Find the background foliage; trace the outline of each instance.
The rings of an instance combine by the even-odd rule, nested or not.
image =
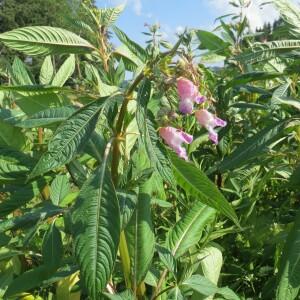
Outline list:
[[[63,9],[52,15],[51,4],[41,7],[41,2],[22,1],[23,13],[30,7],[31,23],[21,14],[14,18],[16,1],[9,0],[1,3],[0,15],[8,19],[0,18],[2,56],[0,64],[0,299],[158,299],[162,300],[187,299],[298,299],[300,285],[299,162],[299,81],[300,7],[286,0],[272,1],[280,13],[280,19],[273,28],[252,33],[243,12],[249,1],[232,1],[232,5],[240,8],[240,14],[220,17],[215,32],[198,29],[186,30],[173,46],[162,38],[158,25],[148,26],[145,35],[148,39],[146,47],[137,44],[114,24],[124,7],[98,9],[90,2],[80,3],[77,13],[65,14]],[[206,108],[228,122],[227,126],[218,131],[220,143],[212,146],[206,130],[198,125],[193,115],[183,116],[178,110],[179,97],[176,88],[176,80],[181,77],[190,78],[207,100],[196,108]],[[179,159],[158,135],[159,129],[165,126],[179,127],[195,137],[187,149],[189,162]],[[110,42],[113,34],[121,43],[116,47]]]

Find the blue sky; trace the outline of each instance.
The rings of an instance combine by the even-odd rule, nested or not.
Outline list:
[[[218,15],[205,0],[142,0],[138,1],[134,0],[129,0],[123,13],[117,23],[129,36],[139,42],[141,42],[146,37],[140,33],[145,30],[144,23],[152,24],[158,22],[160,23],[162,31],[167,38],[172,39],[176,31],[186,26],[198,28],[212,28],[214,20]],[[113,6],[114,4],[123,3],[123,1],[111,0],[98,0],[97,3],[100,7],[104,7]]]
[[[206,30],[211,30],[215,27],[214,20],[221,15],[233,12],[233,8],[228,4],[229,0],[96,0],[98,7],[109,7],[124,3],[126,3],[126,8],[117,23],[128,35],[131,38],[140,43],[144,41],[146,37],[140,32],[145,31],[144,24],[147,23],[152,24],[159,22],[161,26],[161,30],[169,41],[173,41],[176,31],[181,29],[186,26],[190,28],[200,28]],[[264,1],[256,0],[252,0],[252,3],[245,13],[246,13],[250,21],[252,27],[260,26],[266,21],[272,21],[277,17],[277,13],[272,7],[268,6],[263,9],[259,8],[259,4]]]

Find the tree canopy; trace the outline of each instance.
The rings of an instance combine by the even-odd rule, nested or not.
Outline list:
[[[77,13],[80,0],[0,0],[0,32],[5,32],[19,27],[39,25],[45,25],[61,27],[68,27],[66,19]],[[94,1],[91,1],[93,6]]]

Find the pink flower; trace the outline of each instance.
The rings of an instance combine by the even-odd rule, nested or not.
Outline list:
[[[180,99],[179,109],[182,113],[187,114],[191,114],[193,110],[194,103],[198,104],[202,103],[207,99],[203,96],[201,96],[199,92],[197,87],[189,80],[185,78],[182,77],[177,80],[177,86],[178,92]]]
[[[223,127],[227,126],[227,122],[215,116],[209,112],[205,109],[203,109],[195,112],[196,119],[198,120],[199,124],[207,129],[209,133],[209,137],[212,142],[216,144],[218,144],[218,135],[214,128],[218,126]]]
[[[181,130],[171,127],[162,127],[164,128],[160,128],[159,132],[161,137],[163,138],[167,145],[168,145],[176,152],[178,156],[186,160],[188,160],[186,150],[183,146],[182,148],[182,143],[190,144],[193,140],[193,136],[186,133]]]

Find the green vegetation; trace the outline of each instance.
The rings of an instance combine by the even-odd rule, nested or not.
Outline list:
[[[0,44],[10,54],[2,55],[0,62],[0,299],[43,299],[70,300],[89,299],[136,300],[266,299],[286,300],[299,299],[300,277],[300,225],[299,221],[300,147],[299,57],[300,43],[300,7],[287,0],[270,1],[280,12],[280,19],[272,29],[262,31],[267,40],[260,41],[258,33],[251,32],[243,12],[249,1],[238,0],[232,3],[240,8],[241,14],[221,17],[216,31],[210,32],[199,29],[186,30],[173,45],[162,39],[157,25],[147,27],[146,35],[149,39],[145,48],[135,42],[114,24],[125,7],[98,9],[91,3],[81,3],[77,12],[62,19],[63,10],[51,14],[52,5],[47,6],[45,13],[31,19],[28,24],[26,8],[34,15],[45,1],[24,1],[20,20],[13,16],[21,6],[20,1],[7,1],[1,9],[12,7],[11,13],[3,13],[11,21],[1,24]],[[110,43],[111,34],[118,38],[120,45],[116,48]]]

